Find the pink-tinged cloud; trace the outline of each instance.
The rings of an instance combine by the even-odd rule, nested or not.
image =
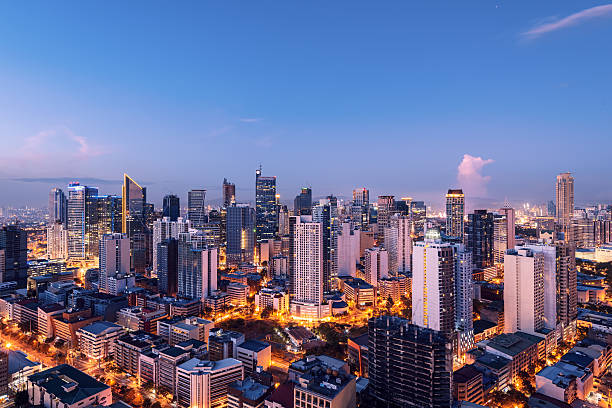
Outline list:
[[[23,174],[37,170],[41,173],[57,170],[60,166],[68,166],[73,168],[82,164],[87,164],[91,158],[105,154],[105,150],[99,147],[91,145],[87,138],[76,134],[70,129],[66,127],[57,128],[41,131],[34,135],[24,138],[22,144],[8,155],[4,156],[0,153],[0,170],[16,172]]]
[[[612,16],[612,4],[607,4],[586,9],[570,15],[564,18],[551,22],[538,25],[531,29],[523,33],[523,36],[530,38],[535,38],[548,33],[583,23],[589,20],[600,17],[608,17]]]
[[[486,197],[486,186],[490,180],[490,176],[484,176],[481,174],[483,167],[494,162],[492,159],[484,159],[480,157],[475,157],[468,154],[464,154],[463,158],[458,167],[457,179],[460,186],[466,195],[472,197]]]

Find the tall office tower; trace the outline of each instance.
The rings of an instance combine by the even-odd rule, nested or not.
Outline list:
[[[378,285],[378,281],[382,278],[387,278],[389,269],[389,255],[386,249],[378,247],[374,247],[365,250],[365,281],[370,284],[377,287]]]
[[[276,193],[276,177],[265,177],[261,175],[261,166],[256,171],[256,206],[255,210],[256,218],[256,238],[257,242],[269,239],[274,239],[278,230],[277,200]]]
[[[413,223],[411,217],[408,215],[402,215],[396,214],[391,219],[391,228],[397,231],[397,247],[396,251],[397,255],[396,268],[390,270],[394,274],[401,272],[403,273],[411,271],[412,245],[412,235]]]
[[[378,196],[377,207],[378,207],[377,220],[377,235],[379,242],[383,241],[384,237],[384,229],[390,226],[390,221],[392,213],[395,203],[394,196]]]
[[[9,378],[11,375],[9,372],[9,349],[2,348],[0,351],[0,395],[7,395],[9,391]]]
[[[544,317],[544,326],[549,329],[554,329],[557,324],[557,276],[556,258],[557,252],[555,246],[539,244],[532,244],[528,245],[524,245],[519,248],[526,248],[537,254],[542,254],[544,258],[543,275]]]
[[[217,248],[206,247],[204,241],[198,240],[189,233],[181,233],[178,242],[178,265],[177,269],[178,281],[178,285],[177,292],[179,297],[194,299],[203,299],[207,298],[217,290],[217,278],[218,252]]]
[[[494,241],[493,220],[493,214],[484,210],[475,210],[473,214],[468,214],[468,224],[465,237],[466,245],[472,252],[474,267],[480,269],[484,269],[493,265],[494,261],[493,254]]]
[[[567,325],[577,317],[577,274],[575,256],[575,249],[573,243],[560,241],[555,243],[556,248],[557,286],[557,307],[558,321]]]
[[[547,207],[548,215],[553,217],[556,216],[556,208],[555,201],[554,203],[551,199],[549,202],[548,200]]]
[[[368,347],[369,351],[368,368],[371,393],[377,401],[376,406],[388,408],[450,408],[452,404],[452,344],[443,333],[411,324],[408,320],[397,317],[383,316],[368,320]]]
[[[370,204],[369,199],[369,191],[365,188],[353,189],[353,200],[354,216],[353,220],[357,225],[361,225],[361,230],[367,230],[369,226],[369,208]]]
[[[96,219],[98,236],[122,231],[122,198],[114,195],[109,195],[105,196],[96,196]]]
[[[526,248],[517,249],[509,249],[505,255],[504,268],[504,333],[511,333],[519,331],[533,334],[544,328],[544,254],[536,253]]]
[[[391,220],[392,226],[385,228],[384,233],[384,243],[383,248],[385,248],[388,254],[388,272],[393,276],[397,275],[398,267],[398,237],[399,233],[397,225],[393,225],[393,221]]]
[[[144,273],[148,266],[148,248],[147,244],[150,239],[150,231],[147,225],[146,194],[146,188],[142,187],[126,174],[124,174],[124,183],[122,189],[122,232],[127,235],[130,241],[131,261],[131,268],[138,273]]]
[[[338,213],[337,198],[333,196],[329,196],[325,199],[321,199],[317,205],[312,208],[312,220],[322,224],[323,261],[323,287],[325,292],[330,291],[335,287],[338,275],[337,271],[338,261],[337,256],[338,234],[339,222]]]
[[[58,221],[47,226],[47,259],[66,259],[68,256],[68,233],[63,223]]]
[[[232,405],[228,405],[228,387],[236,381],[244,379],[244,369],[241,361],[231,358],[215,361],[207,361],[194,358],[184,362],[176,367],[176,376],[177,380],[176,391],[177,400],[180,407],[201,408],[224,408]]]
[[[0,228],[0,248],[4,253],[4,262],[1,279],[4,282],[16,281],[18,289],[26,287],[27,277],[27,232],[14,225],[7,225]]]
[[[97,224],[95,221],[96,207],[91,208],[97,203],[92,199],[98,195],[98,189],[92,187],[82,186],[78,183],[71,183],[68,187],[67,210],[68,252],[68,257],[79,260],[87,259],[90,254],[97,252],[92,246],[97,240]]]
[[[440,234],[437,230],[431,229],[426,232],[424,241],[416,242],[413,247],[412,312],[412,322],[417,325],[446,333],[450,333],[454,330],[455,324],[454,298],[455,284],[454,280],[455,264],[453,248],[449,243],[442,243]]]
[[[174,195],[166,195],[163,199],[163,208],[162,217],[169,217],[171,221],[176,221],[180,216],[180,200],[178,196]]]
[[[304,186],[301,190],[300,194],[297,195],[294,200],[294,215],[306,215],[311,214],[312,204],[312,190]]]
[[[191,222],[180,217],[173,221],[170,217],[164,217],[160,219],[153,221],[153,234],[152,238],[153,256],[153,272],[157,273],[159,268],[157,251],[159,244],[170,238],[177,239],[179,238],[179,234],[189,232]]]
[[[287,206],[284,205],[280,207],[279,212],[279,236],[285,236],[289,234],[289,212]]]
[[[473,328],[473,301],[474,297],[473,280],[473,272],[472,253],[462,244],[457,244],[453,246],[455,266],[455,274],[454,278],[455,282],[455,327],[460,330],[469,330]]]
[[[246,204],[240,204],[236,203],[227,208],[227,241],[226,256],[228,265],[237,265],[244,262],[253,262],[255,242],[254,237],[254,219],[255,217],[254,210]]]
[[[207,222],[205,203],[206,189],[196,189],[188,191],[188,217],[186,217],[190,220],[192,228],[201,228],[203,224]]]
[[[463,191],[460,189],[449,189],[446,195],[446,235],[454,237],[463,237],[464,233],[465,197]]]
[[[65,225],[67,220],[67,206],[66,197],[64,193],[61,189],[57,188],[52,188],[49,194],[49,217],[48,224],[51,225],[57,222],[59,222]]]
[[[353,228],[350,222],[343,222],[340,227],[338,237],[338,276],[355,276],[356,272],[356,266],[360,259],[360,235],[361,231]]]
[[[574,209],[574,179],[570,172],[558,174],[556,182],[556,221],[561,232],[565,234],[564,240],[567,242],[572,242],[571,225]]]
[[[235,197],[236,197],[235,190],[235,184],[233,183],[228,182],[226,178],[224,178],[222,187],[223,189],[223,206],[227,208],[231,205],[236,202]]]
[[[412,232],[413,236],[423,236],[425,232],[425,225],[427,212],[426,207],[424,201],[412,201],[411,208]]]
[[[505,216],[506,221],[507,239],[507,248],[514,248],[516,245],[516,233],[515,226],[516,222],[515,211],[510,205],[510,204],[506,202],[503,207],[499,209],[499,213]]]
[[[299,302],[309,303],[317,306],[321,304],[323,299],[324,284],[323,247],[323,226],[321,223],[312,221],[312,216],[302,216],[298,217],[294,217],[293,233],[294,233],[293,245],[294,263],[294,299]]]
[[[509,238],[507,229],[508,225],[505,215],[494,214],[493,224],[494,222],[493,232],[494,236],[493,241],[493,249],[494,263],[503,265],[504,261],[505,254],[507,249],[513,248],[508,245]]]
[[[169,238],[156,245],[156,258],[158,289],[160,293],[170,296],[176,296],[178,289],[178,240],[174,238]]]
[[[99,259],[99,288],[101,292],[108,293],[112,292],[111,285],[111,280],[129,274],[130,270],[130,241],[126,234],[117,233],[103,235],[100,240]]]

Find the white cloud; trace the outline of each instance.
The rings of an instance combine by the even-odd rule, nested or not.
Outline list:
[[[468,154],[464,154],[463,158],[458,167],[457,179],[460,186],[464,191],[465,194],[472,197],[482,197],[486,196],[486,188],[487,184],[490,180],[490,176],[484,176],[481,174],[483,167],[494,162],[492,159],[484,159],[480,157],[475,157]]]
[[[239,121],[245,123],[255,123],[263,121],[263,118],[240,118]]]
[[[612,4],[607,4],[586,9],[557,20],[551,22],[540,24],[523,33],[523,36],[530,38],[535,38],[548,33],[576,25],[598,17],[612,16]]]

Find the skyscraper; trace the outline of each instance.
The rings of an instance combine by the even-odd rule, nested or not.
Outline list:
[[[206,222],[206,214],[205,203],[206,189],[195,189],[188,192],[188,217],[186,217],[190,220],[192,228],[201,228]]]
[[[540,244],[530,244],[521,246],[521,248],[525,248],[530,250],[534,253],[540,253],[544,256],[543,277],[544,314],[544,326],[549,329],[554,329],[558,323],[557,308],[557,270],[556,261],[557,251],[555,246]]]
[[[493,242],[494,240],[493,246],[494,262],[497,266],[497,264],[503,264],[505,255],[507,249],[513,248],[508,245],[509,237],[507,227],[508,229],[508,223],[505,215],[498,214],[494,214],[493,219],[494,226],[493,231],[494,237]]]
[[[0,277],[2,282],[16,281],[18,289],[26,287],[27,275],[27,232],[19,227],[14,225],[7,225],[0,228],[0,249],[3,253],[4,264],[0,266],[2,273]]]
[[[57,188],[52,188],[49,194],[49,217],[48,224],[51,225],[57,222],[59,222],[65,225],[67,221],[67,206],[66,197],[64,193],[61,189]]]
[[[178,280],[178,286],[177,290],[178,296],[193,299],[204,299],[210,296],[213,292],[217,290],[217,278],[218,252],[217,248],[206,247],[203,241],[193,240],[190,233],[181,233],[178,244],[178,266],[177,270]]]
[[[274,239],[278,230],[277,200],[276,193],[276,177],[266,177],[262,176],[262,171],[261,166],[256,171],[256,206],[255,210],[256,220],[256,238],[257,242],[270,239]]]
[[[426,221],[427,211],[424,201],[412,201],[411,205],[411,209],[412,233],[416,236],[423,236],[425,232],[424,226]]]
[[[365,281],[373,286],[378,287],[378,281],[383,278],[387,278],[389,275],[389,254],[386,249],[378,247],[374,247],[365,250]]]
[[[415,242],[413,249],[412,312],[412,322],[417,325],[441,331],[448,334],[454,330],[455,326],[454,296],[455,288],[454,276],[455,270],[455,261],[453,247],[448,243],[443,243],[437,230],[432,229],[427,231],[424,241]]]
[[[390,221],[395,202],[394,200],[394,196],[378,196],[377,207],[377,238],[381,243],[384,239],[384,229],[390,227]]]
[[[360,255],[360,235],[361,231],[353,228],[350,222],[345,222],[340,225],[338,240],[338,276],[355,276],[356,272],[356,264],[359,263]]]
[[[474,297],[473,288],[473,272],[472,253],[461,244],[453,245],[455,268],[455,274],[454,278],[455,284],[455,327],[460,330],[469,330],[473,328],[473,301]]]
[[[556,249],[556,264],[557,272],[556,276],[557,282],[557,312],[559,322],[567,325],[577,317],[577,275],[575,255],[575,249],[574,244],[563,241],[559,241],[555,243]]]
[[[99,260],[100,267],[99,270],[99,287],[101,292],[117,294],[118,289],[125,289],[125,287],[121,288],[117,288],[116,282],[124,277],[130,272],[130,241],[126,234],[120,233],[104,234],[100,239]]]
[[[504,333],[510,333],[520,331],[533,334],[544,328],[544,255],[525,248],[509,249],[505,255],[504,268]]]
[[[412,235],[413,223],[410,215],[404,215],[396,214],[391,219],[391,228],[397,233],[397,237],[395,238],[396,244],[396,256],[395,269],[391,269],[391,273],[395,275],[399,272],[405,273],[411,271],[412,241]],[[388,240],[385,236],[385,242]]]
[[[506,202],[503,207],[499,211],[499,213],[505,216],[506,223],[507,239],[507,248],[514,248],[516,245],[516,233],[515,226],[516,222],[515,211],[510,205],[510,204]]]
[[[355,209],[354,214],[354,221],[357,225],[361,225],[361,230],[367,230],[369,225],[369,191],[365,188],[353,189],[353,208]]]
[[[164,217],[161,219],[155,220],[153,224],[153,235],[152,239],[153,253],[153,272],[157,273],[159,268],[158,261],[158,256],[157,252],[159,244],[171,238],[178,239],[180,234],[189,232],[190,225],[190,221],[180,217],[173,221],[172,221],[170,217]]]
[[[330,291],[334,286],[338,275],[337,271],[338,263],[337,255],[339,221],[338,214],[337,198],[333,196],[329,196],[325,199],[321,199],[317,205],[312,208],[312,220],[322,224],[323,260],[323,279],[324,291]]]
[[[160,293],[170,296],[174,296],[177,294],[178,282],[178,240],[173,238],[169,238],[157,244],[156,249],[156,260],[158,285],[158,289]]]
[[[228,182],[224,177],[222,188],[223,188],[223,206],[227,208],[228,207],[236,201],[235,198],[235,185],[236,184]]]
[[[574,179],[570,172],[558,174],[556,182],[556,220],[560,231],[565,234],[564,240],[567,242],[572,242],[573,238],[571,232],[571,224],[574,208]]]
[[[382,316],[375,318],[371,318],[368,323],[368,369],[371,393],[376,400],[376,407],[395,408],[450,408],[452,404],[452,344],[443,333],[411,324],[408,320],[397,317]]]
[[[306,215],[311,214],[312,202],[312,191],[310,188],[304,187],[301,190],[300,194],[297,195],[294,200],[294,215]]]
[[[472,251],[474,267],[480,269],[484,269],[494,265],[493,251],[494,247],[494,231],[493,214],[485,210],[475,210],[473,214],[468,214],[468,226],[466,231],[465,240],[467,248]]]
[[[150,232],[147,225],[146,202],[146,188],[142,187],[126,174],[124,174],[124,181],[122,189],[122,232],[127,235],[130,241],[131,261],[131,267],[138,273],[144,273],[148,265],[148,242],[150,242]]]
[[[235,203],[227,208],[227,241],[226,256],[228,265],[237,265],[243,262],[253,262],[254,250],[255,245],[254,236],[254,210],[246,204]]]
[[[463,237],[464,233],[465,195],[461,189],[449,189],[446,195],[446,235],[454,237]]]
[[[59,221],[52,224],[49,224],[47,228],[47,259],[66,259],[68,256],[68,234],[65,225]]]
[[[323,300],[324,283],[323,250],[323,224],[312,221],[312,216],[293,217],[293,233],[294,275],[292,279],[294,285],[291,309],[293,315],[297,317],[305,317],[310,316],[316,318],[323,317],[319,310]]]
[[[98,196],[98,189],[81,185],[77,182],[68,185],[67,212],[68,252],[68,256],[73,259],[82,260],[87,259],[92,253],[97,253],[97,249],[91,247],[98,243],[97,228],[93,221],[93,217],[96,212],[96,208],[91,208],[97,204],[93,197]],[[95,234],[95,241],[93,238]]]
[[[163,199],[163,208],[162,217],[169,217],[171,221],[176,221],[179,216],[180,218],[180,201],[178,196],[174,195],[166,195]]]

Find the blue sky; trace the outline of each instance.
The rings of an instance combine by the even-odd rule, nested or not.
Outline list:
[[[565,170],[575,172],[577,201],[612,200],[612,161],[612,4],[598,1],[374,1],[295,2],[267,1],[178,2],[8,2],[0,4],[0,141],[0,205],[45,205],[49,188],[71,178],[91,181],[105,193],[120,193],[119,183],[124,172],[148,186],[151,199],[157,203],[169,191],[184,196],[188,188],[207,187],[211,198],[219,197],[223,176],[237,184],[238,200],[252,200],[255,168],[261,163],[265,174],[276,175],[282,198],[291,200],[303,185],[312,185],[314,196],[333,194],[348,196],[353,187],[366,186],[375,194],[409,195],[435,203],[448,187],[463,186],[470,197],[541,201],[554,197],[554,175]]]

